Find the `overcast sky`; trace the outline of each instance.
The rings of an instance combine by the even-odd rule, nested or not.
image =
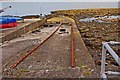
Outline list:
[[[0,0],[1,1],[6,1],[9,2],[7,1],[14,2],[119,2],[120,0]]]
[[[10,5],[13,7],[10,9],[4,10],[6,11],[2,14],[18,15],[22,15],[33,14],[38,14],[42,13],[45,14],[50,13],[50,11],[56,10],[71,9],[75,9],[90,8],[113,8],[118,7],[118,2],[3,2],[2,5],[3,8],[8,6]]]

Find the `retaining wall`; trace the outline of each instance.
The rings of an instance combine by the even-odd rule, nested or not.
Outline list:
[[[3,42],[11,40],[11,39],[19,37],[21,35],[33,30],[43,25],[43,24],[48,20],[45,19],[41,20],[34,22],[30,24],[25,25],[10,33],[0,38],[0,43],[4,43]]]

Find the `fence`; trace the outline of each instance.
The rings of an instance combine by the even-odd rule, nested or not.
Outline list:
[[[120,44],[120,42],[117,42],[111,41],[109,42],[104,42],[102,48],[102,58],[101,71],[101,78],[104,80],[108,79],[107,78],[107,75],[112,75],[112,74],[116,75],[120,75],[120,72],[106,71],[105,70],[106,56],[106,51],[108,51],[112,56],[120,67],[120,58],[110,46],[111,45],[116,45]]]

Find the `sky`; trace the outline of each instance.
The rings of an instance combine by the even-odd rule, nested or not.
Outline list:
[[[119,2],[119,0],[0,0],[1,1],[6,1],[9,2],[7,1],[14,2]]]
[[[73,9],[77,9],[92,8],[117,8],[118,6],[118,2],[2,2],[2,6],[3,8],[9,6],[9,5],[13,7],[10,9],[4,10],[6,11],[2,14],[5,15],[3,14],[9,15],[7,14],[12,15],[28,15],[35,14],[39,14],[43,13],[41,14],[47,14],[51,12],[49,11],[60,10]]]

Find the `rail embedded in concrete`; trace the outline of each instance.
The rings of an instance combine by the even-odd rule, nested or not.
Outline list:
[[[72,52],[71,57],[71,67],[75,67],[75,63],[74,52],[74,36],[73,27],[71,25],[71,37],[72,45],[71,43],[72,47],[71,52],[72,50],[71,54]]]
[[[80,34],[76,24],[75,19],[72,23],[73,33],[74,31],[73,35],[74,33],[74,55],[75,59],[74,57],[75,61],[75,66],[81,66],[81,67],[85,66],[91,70],[90,72],[90,74],[88,75],[84,75],[84,77],[88,78],[93,77],[97,77],[93,75],[96,73],[94,72],[95,71],[96,71],[95,64],[94,63],[94,59],[93,61],[92,57],[88,51],[87,47],[86,47],[84,42],[81,36],[81,34]],[[81,68],[81,71],[85,69]],[[79,73],[84,74],[82,72]],[[92,70],[93,70],[95,70],[93,72]]]
[[[43,41],[32,49],[21,58],[14,64],[9,67],[15,68],[20,62],[21,62],[29,55],[39,48],[42,44],[50,38],[61,26],[61,23],[58,28],[54,30],[56,31],[53,32],[49,35],[43,39]]]
[[[106,56],[106,51],[108,51],[112,56],[119,66],[120,66],[120,58],[114,51],[110,46],[111,45],[113,45],[120,44],[120,42],[116,42],[112,41],[110,42],[104,42],[102,48],[102,58],[101,71],[101,78],[105,80],[106,80],[107,76],[105,75],[108,74],[120,75],[120,72],[106,71],[105,70]]]
[[[36,28],[37,28],[43,25],[46,21],[46,19],[42,19],[44,20],[40,20],[29,24],[23,26],[19,28],[14,31],[10,32],[12,33],[7,34],[4,36],[0,38],[0,43],[2,43],[6,41],[8,41],[15,38],[19,37],[21,35],[33,30]]]

